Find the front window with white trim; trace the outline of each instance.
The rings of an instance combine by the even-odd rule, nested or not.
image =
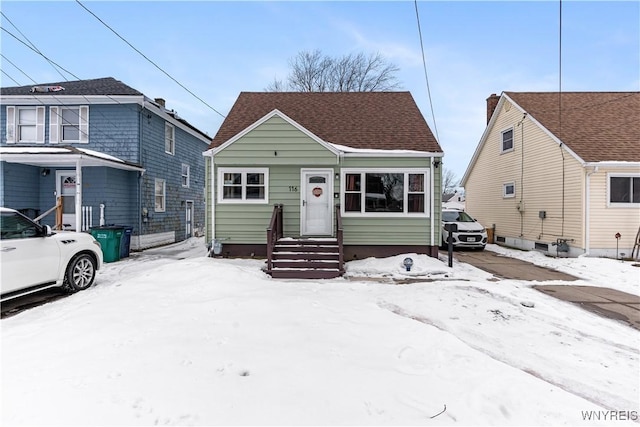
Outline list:
[[[609,204],[616,206],[627,206],[640,204],[640,175],[609,175]]]
[[[155,178],[155,212],[165,212],[166,208],[166,181],[163,179],[159,179]]]
[[[268,203],[268,194],[269,172],[268,168],[254,168],[250,169],[240,168],[218,168],[218,203]]]
[[[49,142],[54,144],[57,143],[89,143],[89,106],[51,106],[49,113]]]
[[[6,143],[44,143],[45,106],[29,107],[6,106]]]
[[[344,169],[342,179],[343,215],[386,216],[420,215],[425,216],[429,214],[428,170],[399,169],[369,170]]]
[[[503,186],[503,198],[514,198],[515,196],[515,184],[514,182],[510,182],[508,183],[504,183]]]

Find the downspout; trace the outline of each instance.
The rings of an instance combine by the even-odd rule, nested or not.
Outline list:
[[[140,247],[141,237],[143,233],[142,228],[143,224],[142,211],[143,198],[142,194],[143,190],[143,180],[144,172],[138,172],[138,207],[137,211],[138,223],[138,240],[137,245],[139,249]],[[143,166],[142,163],[142,141],[144,133],[144,106],[145,101],[143,100],[139,116],[139,127],[138,146],[137,163]]]
[[[211,211],[210,219],[211,225],[211,241],[213,242],[216,236],[215,217],[215,206],[216,202],[215,195],[215,188],[216,184],[215,175],[215,156],[212,154],[210,154],[210,182],[211,182],[209,198],[209,203]]]
[[[434,237],[435,217],[434,219],[435,211],[435,191],[433,191],[434,185],[434,178],[435,174],[434,171],[434,167],[436,167],[436,161],[433,156],[431,158],[432,167],[430,169],[430,186],[432,190],[430,197],[430,206],[431,204],[430,213],[430,246],[429,251],[431,256],[433,254],[432,250],[435,245],[434,241]],[[440,204],[440,209],[443,204]],[[440,188],[440,193],[442,192]]]
[[[585,250],[585,255],[588,256],[590,252],[590,179],[591,175],[598,172],[598,166],[595,166],[591,171],[587,171],[586,175],[585,190],[585,218],[584,222]]]

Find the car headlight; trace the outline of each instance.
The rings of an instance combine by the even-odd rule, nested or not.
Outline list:
[[[487,232],[486,231],[486,228],[482,228],[480,232],[483,233]]]

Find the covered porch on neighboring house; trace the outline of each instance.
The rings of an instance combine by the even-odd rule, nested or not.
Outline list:
[[[56,211],[55,228],[82,231],[86,231],[95,226],[104,225],[104,205],[100,203],[83,203],[83,194],[86,190],[83,184],[83,170],[90,167],[104,167],[114,169],[144,173],[145,169],[140,166],[109,155],[92,150],[72,146],[46,147],[29,146],[9,147],[0,147],[0,159],[3,163],[24,165],[39,168],[39,173],[42,178],[55,177],[55,188],[53,200],[53,204],[47,204],[44,209],[39,208],[42,203],[32,207],[8,206],[19,210],[31,217],[39,221]],[[2,192],[2,205],[10,203],[12,192],[21,191],[27,191],[43,193],[42,185],[27,183],[20,189],[7,188],[7,180],[6,171],[2,168],[3,187]],[[45,200],[51,199],[47,196]]]

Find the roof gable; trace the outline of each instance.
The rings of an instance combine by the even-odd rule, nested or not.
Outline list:
[[[503,92],[513,101],[585,162],[623,161],[640,162],[640,92],[577,92],[545,93],[523,92]]]
[[[394,150],[402,149],[429,152],[443,152],[409,92],[241,92],[213,140],[209,148],[215,148],[229,141],[276,109],[294,122],[324,142],[355,148]]]
[[[211,149],[211,154],[215,155],[263,124],[273,117],[279,117],[304,134],[314,141],[322,146],[334,154],[338,155],[338,150],[330,144],[327,143],[280,111],[276,109],[272,111],[235,135],[230,139],[215,148]]]

